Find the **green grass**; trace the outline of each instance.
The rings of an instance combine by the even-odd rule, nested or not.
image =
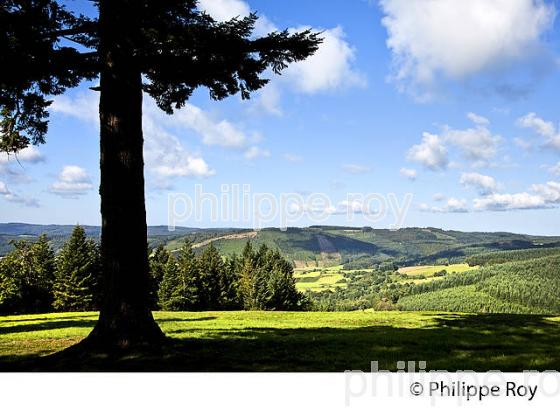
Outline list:
[[[446,276],[433,276],[439,271],[446,270],[448,274],[461,273],[480,268],[478,266],[472,267],[467,264],[452,264],[448,265],[428,265],[404,267],[399,269],[398,272],[407,276],[400,276],[393,278],[398,282],[404,282],[418,284],[424,283],[436,280],[441,280]],[[415,278],[411,279],[410,277],[419,276],[424,276],[424,278]]]
[[[379,361],[381,368],[394,370],[398,360],[427,361],[428,370],[484,370],[496,369],[507,371],[536,370],[560,370],[560,318],[532,315],[471,314],[419,312],[359,312],[319,312],[156,312],[155,316],[161,327],[172,341],[158,357],[141,354],[132,355],[115,360],[98,356],[84,361],[59,362],[37,358],[60,350],[75,343],[88,334],[97,317],[97,313],[71,313],[0,317],[0,370],[155,370],[206,371],[320,371],[369,370],[371,361]]]
[[[409,275],[423,275],[427,277],[432,277],[436,273],[445,270],[449,273],[461,273],[470,270],[476,269],[478,267],[471,267],[466,263],[464,264],[436,265],[416,266],[407,267],[399,269],[399,273],[403,273]]]
[[[337,265],[335,266],[320,268],[299,268],[294,270],[294,277],[296,280],[296,287],[299,291],[306,292],[304,291],[321,292],[327,290],[333,290],[338,287],[346,287],[347,283],[341,281],[345,278],[344,273],[348,271],[342,271],[343,265]]]

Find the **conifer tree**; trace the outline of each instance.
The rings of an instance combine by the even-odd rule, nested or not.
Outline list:
[[[58,95],[86,80],[99,79],[99,85],[93,89],[100,92],[100,188],[102,225],[101,250],[104,289],[99,321],[83,345],[105,348],[150,344],[158,346],[164,336],[152,317],[149,295],[149,274],[143,162],[142,105],[143,91],[153,97],[159,107],[168,114],[184,106],[196,88],[206,87],[213,99],[220,100],[237,93],[245,99],[269,82],[264,76],[268,69],[278,74],[290,63],[303,60],[315,52],[321,41],[319,34],[306,30],[299,32],[276,32],[260,37],[253,35],[257,15],[218,22],[198,8],[197,0],[95,0],[99,16],[91,18],[71,12],[61,0],[3,0],[0,6],[0,65],[4,73],[0,76],[0,149],[13,154],[32,144],[44,144],[48,126],[48,109],[54,95]]]
[[[0,311],[7,313],[31,313],[45,312],[51,309],[53,297],[52,290],[54,278],[54,253],[45,234],[41,235],[36,243],[32,243],[23,240],[13,242],[14,250],[0,260]]]
[[[254,290],[253,286],[254,278],[254,273],[253,258],[254,258],[252,246],[250,241],[247,241],[244,248],[237,268],[239,272],[238,274],[239,280],[239,292],[240,298],[245,309],[250,310],[256,308],[253,303],[254,299]]]
[[[224,283],[225,297],[223,301],[223,309],[228,310],[243,309],[242,299],[240,295],[240,278],[239,276],[241,260],[235,254],[225,260],[225,281]]]
[[[221,308],[225,300],[228,296],[228,289],[224,261],[212,242],[205,249],[200,257],[200,271],[201,293],[201,303],[203,308],[209,310],[217,310]]]
[[[100,271],[98,246],[92,239],[88,239],[83,228],[78,225],[74,229],[70,237],[60,251],[56,259],[56,267],[54,289],[54,300],[53,307],[60,311],[85,311],[98,309],[99,303]]]
[[[239,282],[240,292],[245,309],[252,310],[303,310],[306,306],[306,300],[303,294],[296,289],[292,265],[276,251],[269,249],[266,245],[262,245],[255,253],[249,241],[244,248],[242,262],[239,275]]]
[[[277,251],[268,251],[267,263],[265,268],[268,273],[267,282],[267,299],[265,305],[267,309],[278,310],[302,310],[306,305],[306,301],[304,297],[296,288],[296,283],[293,274],[293,266]]]
[[[259,265],[259,260],[258,253],[255,253],[249,240],[244,247],[240,266],[239,281],[240,292],[244,308],[248,310],[255,310],[264,309],[263,298],[264,300],[265,286],[263,278],[263,273]]]
[[[150,271],[150,300],[152,309],[158,309],[158,291],[163,278],[167,263],[170,257],[170,254],[163,245],[159,245],[150,255],[149,259]]]
[[[172,255],[166,263],[162,280],[158,292],[158,303],[162,310],[168,311],[181,310],[183,301],[182,294],[182,282],[178,270],[177,263],[174,257]]]
[[[192,243],[187,239],[180,250],[177,260],[172,255],[168,259],[158,293],[159,304],[163,310],[175,311],[190,310],[199,310],[201,303],[201,287],[199,275],[199,265],[195,255],[192,249]]]

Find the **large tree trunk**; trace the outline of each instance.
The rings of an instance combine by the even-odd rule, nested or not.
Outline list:
[[[147,232],[144,189],[141,72],[134,62],[130,39],[136,35],[139,25],[134,15],[134,9],[138,7],[134,0],[101,0],[99,14],[102,68],[100,83],[100,113],[101,181],[100,188],[102,221],[101,240],[101,251],[104,294],[98,323],[86,341],[106,347],[129,347],[146,344],[150,345],[159,344],[163,339],[163,334],[154,320],[150,308],[148,295],[149,287],[147,248]]]

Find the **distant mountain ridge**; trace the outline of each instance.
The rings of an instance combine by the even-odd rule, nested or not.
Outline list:
[[[58,249],[70,235],[76,225],[63,225],[51,224],[47,225],[19,223],[0,223],[0,256],[4,255],[12,249],[11,241],[24,239],[33,240],[37,238],[43,233],[47,235],[55,249]],[[151,246],[156,246],[161,243],[164,244],[169,240],[198,232],[199,228],[178,227],[171,233],[166,226],[150,226],[148,229],[149,242]],[[84,229],[87,236],[96,239],[100,238],[101,230],[101,226],[81,225]]]
[[[507,250],[528,249],[543,247],[560,247],[560,236],[541,236],[518,234],[503,232],[465,232],[435,228],[405,228],[397,230],[336,226],[313,226],[305,228],[289,228],[285,230],[270,228],[254,231],[250,229],[222,228],[202,228],[178,227],[171,233],[166,226],[149,226],[148,231],[149,245],[153,247],[161,244],[172,250],[178,249],[187,237],[195,244],[196,252],[212,243],[225,255],[241,252],[247,240],[251,240],[257,247],[263,244],[277,249],[297,266],[324,266],[345,264],[351,267],[360,268],[390,261],[403,265],[410,264],[463,261],[466,257],[481,253]],[[20,239],[33,239],[45,232],[54,246],[57,250],[70,234],[74,225],[47,225],[16,223],[0,223],[0,256],[6,254],[12,247],[10,241]],[[83,225],[87,235],[94,238],[99,238],[100,226]]]

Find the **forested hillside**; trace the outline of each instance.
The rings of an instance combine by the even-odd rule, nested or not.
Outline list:
[[[426,310],[472,312],[516,313],[555,314],[560,313],[560,253],[550,256],[540,257],[520,261],[519,257],[532,253],[511,252],[513,262],[501,263],[496,263],[478,270],[449,276],[441,280],[417,285],[408,289],[408,295],[399,299],[398,307],[403,310]],[[501,253],[501,257],[507,260],[507,253]],[[481,257],[477,260],[482,260],[488,256]]]
[[[177,251],[187,238],[192,242],[196,251],[200,252],[211,243],[224,255],[240,254],[248,239],[258,246],[263,245],[279,250],[282,255],[293,262],[296,267],[320,267],[344,264],[346,269],[356,269],[371,268],[381,263],[390,261],[402,266],[429,264],[462,263],[468,257],[484,253],[512,250],[541,249],[560,247],[560,237],[543,237],[499,232],[492,233],[448,231],[435,228],[407,228],[396,230],[348,227],[316,226],[305,228],[289,228],[284,231],[274,228],[270,228],[254,231],[249,229],[219,228],[206,229],[178,227],[170,233],[165,225],[148,227],[149,246],[154,247],[164,244],[169,251]],[[35,225],[15,223],[0,224],[0,257],[11,250],[10,241],[21,239],[34,241],[43,233],[47,235],[54,249],[58,251],[66,239],[70,236],[73,226],[67,225]],[[95,240],[99,238],[100,230],[98,226],[83,226],[87,236]]]
[[[307,228],[290,228],[285,231],[271,228],[255,232],[251,240],[258,245],[264,244],[269,247],[277,249],[287,258],[293,261],[296,267],[325,267],[342,264],[348,269],[358,269],[371,268],[388,261],[404,266],[422,264],[463,263],[467,257],[482,253],[524,249],[542,249],[560,246],[560,237],[544,237],[505,233],[486,233],[449,231],[433,228],[407,228],[394,231],[383,229],[316,226]],[[241,252],[247,238],[229,238],[216,238],[214,245],[224,254],[229,255]]]

